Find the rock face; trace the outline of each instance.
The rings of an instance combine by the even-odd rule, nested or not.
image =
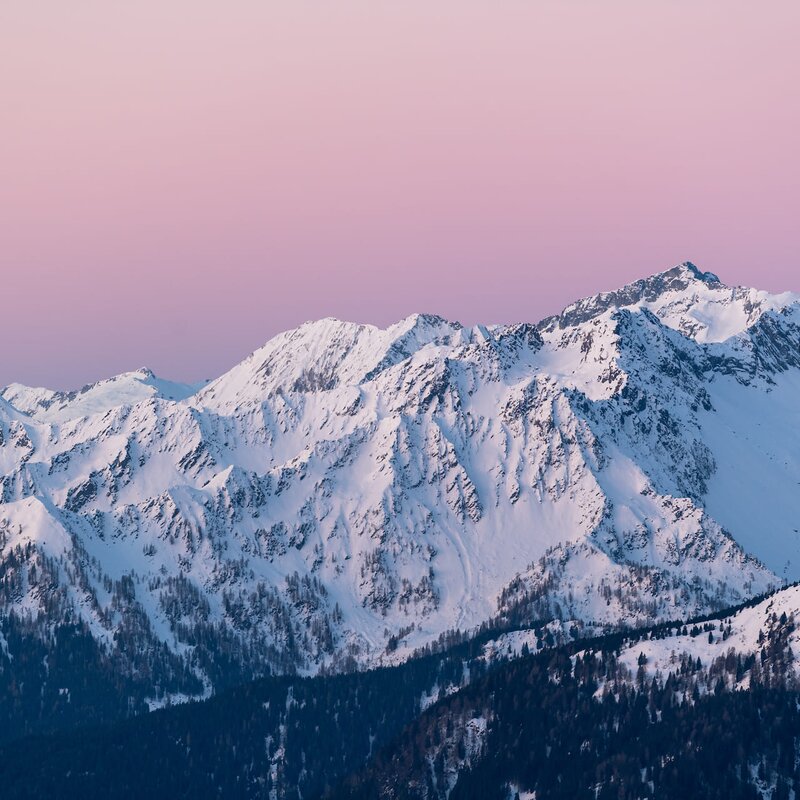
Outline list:
[[[580,301],[540,324],[466,328],[434,316],[415,315],[387,329],[323,319],[277,336],[223,376],[199,389],[161,381],[144,369],[68,394],[11,385],[0,398],[0,613],[44,638],[66,619],[80,624],[127,669],[158,669],[211,689],[239,676],[374,663],[390,649],[394,659],[454,628],[467,630],[499,615],[517,619],[570,618],[608,625],[631,625],[724,607],[800,576],[800,405],[800,298],[724,286],[715,276],[687,263],[614,292]]]

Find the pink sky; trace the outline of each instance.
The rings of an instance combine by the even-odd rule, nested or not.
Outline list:
[[[13,380],[66,388],[146,364],[167,378],[192,380],[220,373],[278,331],[324,315],[385,324],[415,311],[431,311],[467,323],[536,320],[580,296],[616,286],[687,259],[733,283],[799,290],[797,212],[800,205],[798,55],[800,3],[658,0],[457,0],[330,0],[140,0],[4,0],[0,5],[0,342],[0,386]]]

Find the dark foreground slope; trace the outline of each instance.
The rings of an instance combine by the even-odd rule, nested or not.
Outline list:
[[[508,663],[427,710],[394,741],[326,796],[330,800],[396,800],[544,798],[769,798],[779,800],[800,794],[798,755],[800,720],[796,617],[798,586],[791,586],[758,602],[714,618],[576,643]]]
[[[686,628],[680,624],[567,644],[509,661],[485,662],[481,642],[472,642],[389,669],[330,677],[265,679],[200,702],[165,709],[113,726],[17,740],[0,748],[0,784],[3,798],[273,797],[277,800],[396,798],[524,798],[536,791],[536,798],[789,798],[789,789],[799,785],[796,742],[800,737],[800,714],[792,661],[793,617],[771,613],[756,652],[725,649],[705,662],[678,651],[668,674],[653,672],[640,660],[638,670],[625,667],[626,657],[644,647],[670,649]],[[689,637],[701,644],[780,602],[779,594],[744,613],[689,626]],[[433,696],[442,698],[429,706],[425,699]]]
[[[363,765],[376,750],[389,742],[421,712],[421,699],[454,690],[494,667],[483,659],[481,640],[474,640],[438,654],[417,658],[396,667],[343,675],[302,678],[284,676],[267,678],[221,693],[208,700],[169,707],[117,723],[16,739],[0,748],[0,797],[5,798],[215,797],[242,798],[268,796],[273,789],[279,799],[318,796],[344,776]]]
[[[653,682],[595,698],[599,676],[594,667],[579,660],[575,670],[564,653],[549,660],[542,657],[513,664],[447,700],[423,716],[357,774],[349,777],[337,790],[325,795],[329,800],[346,800],[448,798],[452,800],[507,800],[522,797],[598,800],[714,798],[759,798],[788,799],[788,788],[799,785],[796,740],[800,733],[798,693],[760,685],[752,690],[677,697],[675,681],[662,686]]]

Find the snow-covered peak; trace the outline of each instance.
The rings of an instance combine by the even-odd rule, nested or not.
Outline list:
[[[800,295],[789,292],[774,294],[744,287],[728,287],[715,274],[702,271],[690,262],[685,262],[670,269],[632,283],[619,289],[582,299],[566,307],[559,315],[547,318],[539,324],[542,332],[552,332],[581,325],[611,310],[626,308],[636,309],[645,308],[652,312],[666,325],[699,342],[720,342],[741,333],[754,324],[766,311],[778,311],[800,301]]]
[[[225,411],[265,400],[276,393],[285,392],[307,393],[331,390],[339,386],[355,385],[372,378],[381,371],[409,357],[422,348],[431,345],[451,346],[458,341],[462,330],[461,326],[434,315],[415,314],[385,329],[328,318],[305,324],[277,335],[242,362],[198,393],[196,400],[198,405]]]
[[[29,416],[34,416],[41,412],[45,411],[62,396],[62,393],[42,387],[31,387],[17,383],[11,383],[0,392],[0,397],[16,411]]]
[[[140,368],[84,387],[78,391],[62,392],[41,388],[28,387],[20,384],[11,384],[3,390],[1,396],[17,411],[41,422],[52,423],[62,423],[70,420],[102,413],[119,406],[130,405],[155,397],[166,400],[178,401],[186,399],[197,391],[199,386],[173,382],[159,378],[148,368]]]

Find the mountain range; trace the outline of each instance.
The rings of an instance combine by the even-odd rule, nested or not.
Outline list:
[[[541,322],[467,327],[432,315],[414,315],[385,329],[326,318],[278,335],[218,379],[194,386],[165,381],[144,368],[69,393],[12,384],[0,392],[0,661],[7,676],[34,660],[21,653],[52,653],[73,635],[149,709],[269,674],[325,674],[400,663],[419,650],[489,629],[561,620],[595,632],[609,632],[720,611],[800,578],[800,296],[725,286],[717,276],[685,263],[622,288],[579,301]]]

